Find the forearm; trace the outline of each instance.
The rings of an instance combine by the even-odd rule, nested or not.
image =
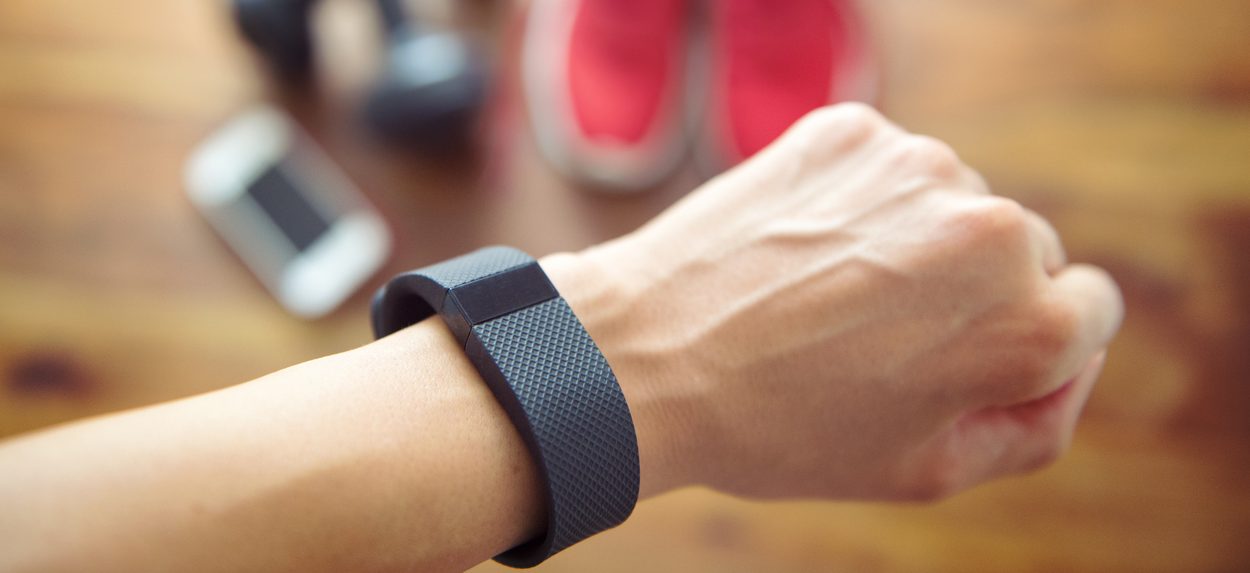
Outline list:
[[[1057,235],[1044,220],[1014,202],[989,195],[983,183],[943,143],[906,134],[864,106],[847,105],[814,113],[750,162],[705,186],[635,233],[576,255],[549,255],[541,265],[611,364],[630,408],[638,439],[642,498],[693,482],[748,496],[902,500],[937,499],[996,477],[1040,468],[1063,452],[1123,312],[1119,292],[1104,272],[1067,262]],[[0,447],[0,570],[86,570],[357,571],[462,569],[538,535],[545,525],[543,486],[522,440],[446,328],[429,320],[362,348],[302,365],[220,392],[43,433]]]
[[[462,570],[539,534],[544,526],[542,486],[520,436],[444,325],[434,318],[352,351],[318,359],[218,392],[80,423],[15,440],[0,448],[0,570],[46,570],[319,571]],[[632,343],[629,324],[643,305],[615,280],[576,254],[544,258],[543,266],[613,364],[630,405],[639,441],[643,498],[693,481],[687,449],[701,443],[696,386],[658,387],[653,381],[673,378],[653,369],[663,363]]]
[[[0,450],[0,570],[363,571],[404,570],[461,570],[536,535],[542,527],[540,484],[518,434],[441,324],[430,320],[368,346],[293,367],[257,380],[202,396],[82,423],[16,440]]]

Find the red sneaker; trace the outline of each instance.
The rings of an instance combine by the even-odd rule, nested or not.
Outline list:
[[[552,164],[568,175],[612,190],[633,190],[652,186],[671,173],[684,154],[685,142],[682,117],[687,53],[687,3],[683,0],[533,0],[525,33],[523,80],[532,123],[542,152]]]
[[[875,72],[871,65],[864,26],[852,0],[715,0],[709,3],[710,29],[707,107],[703,120],[700,160],[714,173],[735,164],[763,149],[805,113],[827,104],[848,100],[869,101],[875,89]]]

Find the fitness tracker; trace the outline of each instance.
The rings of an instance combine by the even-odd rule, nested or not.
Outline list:
[[[545,534],[494,557],[498,562],[515,567],[530,567],[585,538],[624,522],[636,503],[639,484],[639,466],[636,436],[628,405],[609,365],[572,311],[533,257],[509,247],[491,247],[395,277],[377,292],[371,308],[374,336],[380,338],[437,313],[441,315],[523,438],[545,484],[547,519]]]

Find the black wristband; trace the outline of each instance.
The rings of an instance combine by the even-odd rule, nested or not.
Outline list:
[[[395,277],[375,295],[371,312],[374,335],[380,338],[439,312],[517,429],[535,461],[546,490],[546,534],[494,557],[498,562],[515,567],[531,567],[578,541],[624,522],[636,503],[639,484],[639,464],[635,431],[629,409],[611,368],[566,302],[560,296],[536,261],[521,251],[505,247],[491,247]]]

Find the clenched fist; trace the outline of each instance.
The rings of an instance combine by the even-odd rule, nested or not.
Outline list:
[[[994,477],[1041,468],[1063,453],[1102,364],[1104,350],[1121,323],[1122,302],[1117,288],[1102,269],[1068,262],[1057,234],[1044,219],[1013,201],[995,195],[943,142],[907,133],[864,105],[846,104],[814,111],[759,156],[711,181],[635,233],[580,253],[549,256],[542,262],[615,369],[638,424],[645,494],[697,483],[746,496],[908,500],[940,498]]]

